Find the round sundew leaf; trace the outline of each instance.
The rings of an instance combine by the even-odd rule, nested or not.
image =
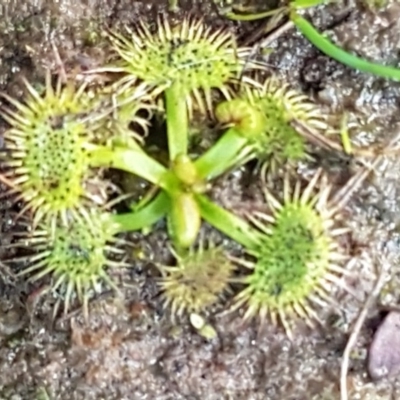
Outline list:
[[[234,34],[227,30],[214,30],[207,26],[200,20],[185,18],[175,25],[165,19],[158,21],[156,31],[151,30],[143,21],[136,30],[130,33],[130,38],[114,33],[110,36],[114,47],[120,58],[108,70],[122,72],[127,75],[121,79],[121,86],[126,85],[130,78],[134,83],[138,79],[151,87],[155,87],[159,93],[173,85],[179,87],[182,97],[186,97],[190,109],[194,99],[202,110],[211,109],[211,89],[219,89],[226,95],[230,84],[236,81],[242,72],[244,67],[251,68],[256,67],[247,58],[250,48],[241,48],[237,46]]]
[[[113,282],[106,272],[107,267],[110,263],[109,256],[115,249],[116,240],[114,236],[117,231],[117,227],[108,213],[101,212],[93,207],[86,214],[86,218],[77,217],[69,219],[67,224],[59,223],[50,227],[43,221],[33,233],[32,244],[33,249],[37,246],[40,251],[33,259],[31,265],[21,272],[25,275],[34,271],[33,280],[39,279],[47,275],[52,277],[53,289],[59,291],[64,298],[65,305],[64,309],[67,313],[72,298],[76,297],[83,303],[85,311],[91,291],[100,291],[104,283],[114,287]]]
[[[254,267],[254,271],[249,280],[254,287],[260,302],[260,307],[264,303],[270,307],[285,309],[290,308],[297,303],[303,303],[313,291],[318,281],[329,268],[329,246],[324,237],[323,224],[317,213],[310,206],[287,203],[275,214],[276,222],[271,228],[271,232],[262,243],[258,252],[258,260]]]
[[[292,336],[291,328],[294,318],[301,317],[311,325],[313,319],[318,319],[314,310],[315,303],[324,304],[329,297],[328,285],[335,281],[334,275],[342,270],[336,263],[340,251],[336,242],[336,236],[332,229],[333,217],[327,201],[330,188],[322,185],[318,190],[314,190],[321,179],[318,172],[303,190],[299,181],[292,188],[289,176],[284,177],[283,201],[280,201],[267,191],[265,196],[272,213],[268,215],[258,212],[251,218],[261,234],[257,245],[246,250],[254,259],[242,263],[252,271],[242,279],[246,287],[235,298],[233,309],[244,307],[246,319],[259,316],[264,323],[267,317],[274,323],[281,322],[290,338]]]
[[[2,115],[11,126],[4,134],[7,151],[7,159],[5,166],[9,168],[9,175],[13,184],[13,189],[20,193],[20,199],[24,200],[29,208],[41,217],[46,216],[55,217],[69,209],[79,208],[87,196],[84,190],[84,183],[90,174],[89,167],[89,156],[85,146],[92,138],[95,124],[89,126],[82,116],[91,111],[91,99],[85,94],[83,86],[75,88],[72,84],[62,85],[58,82],[55,90],[52,86],[48,75],[44,94],[40,94],[26,81],[26,85],[29,93],[25,103],[21,103],[14,99],[6,97],[16,110],[4,109]]]
[[[239,96],[241,101],[246,102],[253,107],[255,116],[257,112],[263,114],[263,129],[256,135],[249,137],[250,144],[253,146],[258,158],[269,166],[272,171],[275,171],[277,166],[285,162],[296,162],[305,159],[307,155],[306,143],[303,137],[291,126],[291,121],[298,120],[315,129],[327,129],[326,119],[321,110],[305,96],[299,92],[288,87],[288,85],[274,77],[270,77],[264,81],[263,85],[259,87],[244,86]]]
[[[159,267],[163,275],[160,284],[163,291],[163,295],[166,305],[170,306],[173,314],[181,314],[188,311],[192,316],[197,315],[205,309],[215,303],[222,294],[227,290],[230,279],[235,267],[227,257],[224,250],[220,247],[215,246],[211,244],[205,250],[203,242],[198,247],[189,249],[185,255],[176,255],[177,259],[177,265],[173,267],[165,266]]]

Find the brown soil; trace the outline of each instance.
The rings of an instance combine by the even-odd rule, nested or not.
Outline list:
[[[54,299],[36,296],[41,284],[32,285],[14,277],[5,265],[0,272],[0,399],[54,399],[70,400],[113,399],[202,400],[224,399],[245,400],[339,400],[339,379],[341,358],[351,327],[375,281],[381,255],[387,250],[391,266],[391,279],[381,296],[379,304],[394,306],[399,302],[400,271],[397,259],[399,252],[399,160],[391,158],[385,161],[350,202],[345,211],[351,232],[351,248],[357,261],[353,267],[354,277],[345,282],[355,292],[356,298],[340,289],[334,295],[339,307],[320,310],[322,325],[312,330],[299,324],[293,343],[288,340],[282,329],[268,326],[261,331],[256,322],[244,326],[239,317],[218,315],[223,305],[210,312],[209,321],[219,333],[215,339],[206,340],[197,334],[186,319],[173,322],[161,304],[154,276],[153,262],[166,262],[170,259],[164,225],[147,237],[136,234],[129,237],[146,256],[121,275],[122,298],[107,293],[92,303],[90,321],[85,325],[79,310],[67,318],[59,317],[53,325],[51,318]],[[117,29],[124,24],[130,24],[140,16],[154,20],[166,7],[162,0],[141,1],[121,0],[62,0],[58,1],[2,0],[0,7],[0,89],[15,97],[21,94],[20,78],[25,75],[32,83],[42,80],[44,68],[58,69],[52,46],[57,47],[67,68],[86,68],[102,64],[108,47],[100,34],[106,26]],[[293,86],[301,89],[333,112],[349,111],[350,121],[356,123],[350,134],[358,144],[383,142],[397,133],[400,127],[400,84],[354,71],[324,56],[292,29],[270,45],[274,51],[265,58],[272,70],[280,72]],[[400,4],[394,1],[379,10],[372,10],[363,3],[349,2],[320,7],[310,14],[315,25],[328,31],[336,43],[364,57],[389,64],[398,64],[400,43]],[[395,382],[372,383],[366,372],[367,349],[380,316],[376,307],[369,314],[350,361],[348,383],[351,400],[400,399],[400,386]],[[219,6],[201,1],[183,0],[182,10],[205,16],[208,22],[219,26],[227,23],[245,41],[262,23],[228,23],[216,14]],[[215,187],[214,197],[228,205],[241,204],[249,197],[247,176],[244,172],[221,179]],[[0,258],[5,261],[17,255],[8,245],[19,227],[15,217],[15,204],[4,198],[0,205]],[[340,177],[353,168],[336,157],[323,155],[320,160],[323,166]]]

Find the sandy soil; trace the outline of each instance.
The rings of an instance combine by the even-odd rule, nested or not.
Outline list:
[[[155,281],[154,262],[165,262],[170,258],[164,226],[146,237],[136,234],[129,237],[143,255],[120,277],[123,299],[107,293],[92,304],[89,324],[85,325],[79,310],[67,318],[60,317],[52,324],[51,315],[54,299],[35,296],[41,285],[32,286],[21,279],[13,279],[6,267],[0,269],[0,399],[39,399],[88,400],[95,399],[220,400],[335,400],[340,398],[339,381],[341,357],[354,321],[374,283],[382,262],[390,263],[390,281],[382,293],[377,306],[371,309],[351,357],[348,383],[351,399],[375,400],[400,399],[400,386],[394,381],[371,382],[366,369],[367,350],[374,331],[382,316],[381,306],[395,306],[399,302],[400,272],[398,260],[400,238],[399,179],[400,162],[395,159],[386,159],[344,210],[351,235],[349,245],[355,260],[352,269],[354,277],[345,281],[357,297],[339,289],[334,295],[339,307],[319,311],[323,325],[312,330],[299,325],[292,343],[281,329],[267,326],[261,332],[256,322],[245,326],[237,316],[220,316],[223,303],[210,312],[209,321],[219,333],[216,338],[207,341],[195,332],[186,319],[174,322],[162,307]],[[32,82],[41,80],[46,67],[57,68],[53,50],[55,44],[66,67],[86,68],[101,64],[108,50],[100,32],[107,26],[115,28],[131,23],[140,15],[152,19],[166,7],[161,1],[101,0],[71,1],[2,0],[0,7],[0,89],[17,97],[21,92],[20,76],[26,76]],[[352,122],[356,123],[351,133],[357,144],[383,142],[397,134],[400,127],[400,84],[353,71],[322,55],[295,31],[291,30],[269,45],[273,50],[265,61],[294,85],[334,112],[348,111]],[[336,42],[355,53],[378,62],[398,65],[400,44],[400,4],[393,1],[379,11],[351,1],[319,7],[310,14],[315,25],[328,31]],[[214,197],[230,207],[241,207],[249,198],[247,172],[243,171],[221,179],[215,186]],[[17,255],[8,246],[19,228],[14,204],[7,198],[0,202],[0,258],[4,261]],[[206,20],[215,25],[229,24],[245,40],[261,23],[228,23],[215,14],[218,7],[208,3],[185,0],[182,8],[206,15]],[[353,166],[334,156],[320,158],[322,165],[338,177],[353,172]],[[0,130],[5,130],[5,123],[0,121]]]

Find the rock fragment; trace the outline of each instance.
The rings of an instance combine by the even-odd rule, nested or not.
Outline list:
[[[372,379],[376,380],[388,377],[392,377],[400,374],[400,312],[392,311],[385,318],[377,330],[370,346],[368,360],[368,372]]]

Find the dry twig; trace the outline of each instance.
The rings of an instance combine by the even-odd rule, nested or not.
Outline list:
[[[390,263],[386,260],[379,259],[380,269],[375,285],[365,302],[353,327],[344,351],[341,365],[340,386],[341,400],[348,400],[347,379],[351,350],[352,351],[356,343],[362,327],[365,321],[368,312],[372,305],[376,300],[387,280]]]

